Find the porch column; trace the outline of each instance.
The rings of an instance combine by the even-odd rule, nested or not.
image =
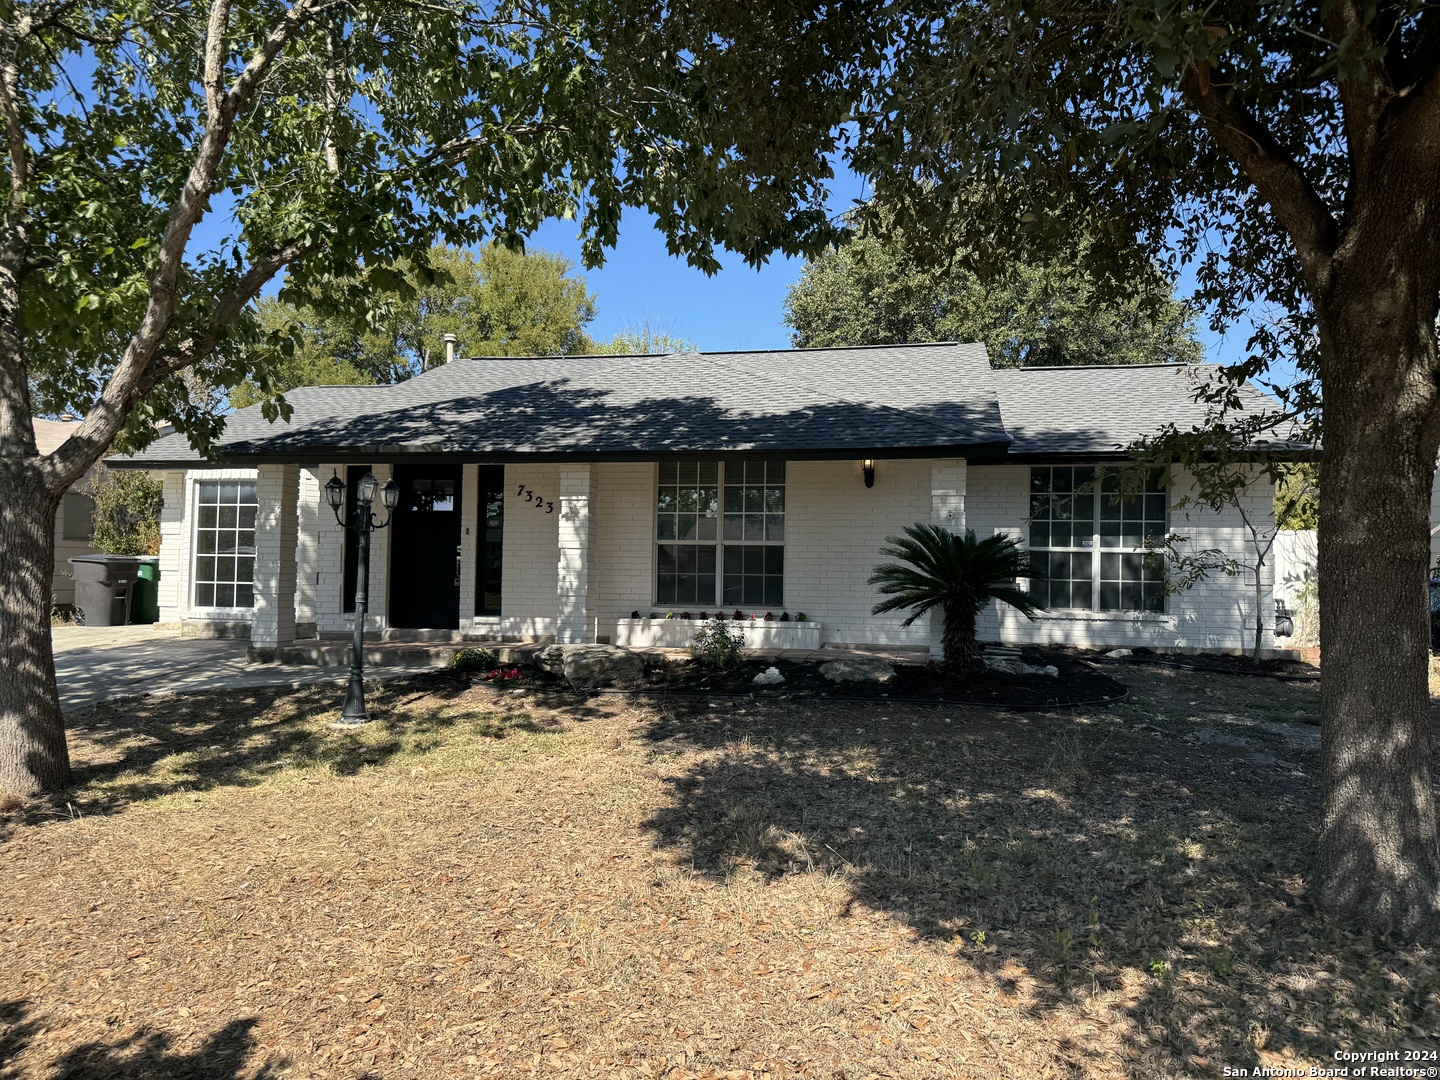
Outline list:
[[[560,643],[580,643],[589,641],[593,632],[590,591],[595,542],[595,469],[587,466],[561,468],[559,488],[558,557],[556,641]]]
[[[296,551],[298,531],[299,468],[294,465],[261,465],[258,470],[256,491],[258,507],[255,540],[256,555],[254,569],[254,609],[251,630],[251,649],[272,650],[294,642],[296,634]]]
[[[966,526],[965,502],[967,478],[967,462],[963,459],[947,459],[933,461],[931,472],[931,524],[962,535]],[[933,660],[943,658],[942,638],[943,618],[938,609],[933,609],[930,618],[930,655]]]
[[[297,637],[306,638],[317,636],[317,592],[319,568],[318,538],[322,497],[319,467],[302,467],[299,472],[298,534],[296,548],[297,577],[296,600]]]

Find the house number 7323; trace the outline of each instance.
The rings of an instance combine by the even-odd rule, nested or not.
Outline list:
[[[537,495],[530,489],[521,484],[517,489],[517,496],[523,496],[527,503],[533,503],[539,509],[548,514],[554,514],[554,503]]]

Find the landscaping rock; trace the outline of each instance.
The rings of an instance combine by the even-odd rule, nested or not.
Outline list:
[[[550,644],[536,652],[533,656],[533,662],[541,669],[555,675],[563,675],[565,650],[566,646],[559,644]]]
[[[1133,656],[1133,652],[1129,649],[1119,648],[1106,653],[1105,655],[1107,658],[1118,659],[1128,658]]]
[[[1035,674],[1058,678],[1059,674],[1058,670],[1055,666],[1049,665],[1040,666],[1027,664],[1020,661],[1006,658],[994,658],[986,656],[984,660],[985,667],[990,670],[1017,675],[1030,675]]]
[[[643,673],[644,661],[640,655],[618,646],[595,644],[563,645],[563,676],[576,690],[586,690],[640,679]]]
[[[765,671],[756,675],[752,681],[754,685],[766,686],[783,684],[785,680],[784,676],[779,672],[778,668],[772,666]]]
[[[885,683],[893,679],[895,674],[893,667],[886,661],[875,659],[841,659],[823,664],[819,669],[821,676],[830,682],[877,683]]]

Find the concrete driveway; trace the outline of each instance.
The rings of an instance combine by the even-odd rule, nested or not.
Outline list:
[[[333,682],[341,685],[348,676],[348,666],[325,666],[246,663],[246,641],[181,638],[178,629],[149,626],[85,627],[55,627],[52,632],[57,680],[62,710],[69,711],[114,698],[154,692],[184,692]],[[415,667],[367,667],[367,680],[415,673]]]

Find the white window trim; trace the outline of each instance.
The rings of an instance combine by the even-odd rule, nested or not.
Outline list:
[[[198,520],[200,486],[204,483],[251,483],[257,485],[257,535],[258,531],[258,478],[251,476],[236,476],[224,475],[215,477],[195,476],[188,478],[187,504],[191,509],[187,541],[189,549],[186,611],[238,620],[252,618],[256,605],[245,607],[201,605],[196,602],[198,583],[196,572],[197,560],[199,556],[197,539],[199,527]],[[258,570],[258,550],[255,565]],[[252,590],[254,585],[252,571]]]
[[[1073,619],[1093,617],[1098,620],[1145,617],[1160,620],[1171,616],[1170,595],[1163,596],[1164,607],[1160,609],[1100,608],[1101,584],[1101,554],[1145,554],[1145,547],[1101,547],[1100,500],[1102,496],[1098,486],[1094,492],[1092,546],[1032,547],[1029,541],[1032,519],[1027,512],[1031,493],[1029,482],[1035,468],[1093,468],[1098,476],[1102,468],[1115,468],[1114,463],[1078,463],[1052,466],[1044,465],[1027,467],[1025,496],[1027,503],[1025,546],[1027,551],[1091,554],[1092,558],[1091,575],[1091,605],[1087,607],[1063,607],[1047,608],[1039,615]],[[1165,534],[1169,535],[1171,522],[1171,502],[1170,497],[1172,474],[1167,467],[1161,493],[1165,496]],[[1028,592],[1034,579],[1029,579],[1026,586]]]
[[[746,458],[770,461],[779,460],[785,464],[786,509],[784,513],[786,540],[725,540],[724,535],[724,499],[726,460],[717,460],[716,489],[717,493],[716,536],[715,540],[661,540],[658,536],[658,501],[661,484],[659,464],[655,469],[650,506],[653,571],[651,577],[651,609],[683,602],[663,602],[658,600],[660,566],[658,548],[664,544],[704,547],[713,545],[716,556],[715,587],[714,600],[704,607],[725,610],[727,606],[724,600],[724,546],[787,548],[789,532],[789,497],[790,463],[787,459],[761,454],[746,454]],[[784,606],[790,562],[786,558],[781,578],[782,601],[772,607],[780,608]],[[738,607],[754,606],[739,602]],[[701,601],[694,601],[697,606],[705,603]]]

